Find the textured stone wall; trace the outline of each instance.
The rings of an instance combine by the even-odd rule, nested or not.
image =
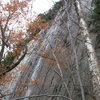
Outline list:
[[[53,23],[50,28],[46,31],[42,30],[39,34],[38,36],[39,40],[34,42],[33,40],[29,45],[29,53],[25,58],[20,65],[21,67],[19,70],[21,71],[20,74],[16,75],[17,79],[18,80],[9,84],[16,84],[15,85],[11,90],[11,85],[9,86],[8,90],[12,93],[11,96],[9,96],[8,100],[15,100],[15,98],[19,98],[24,96],[37,95],[45,94],[50,95],[60,95],[65,96],[72,99],[69,100],[82,100],[80,87],[78,79],[77,74],[75,59],[71,42],[69,35],[69,34],[72,34],[73,38],[73,42],[75,45],[76,50],[78,58],[79,66],[79,72],[85,93],[86,100],[95,100],[95,97],[92,88],[92,84],[91,80],[92,76],[90,71],[89,73],[88,65],[89,67],[87,57],[88,57],[85,46],[84,45],[84,41],[81,41],[81,38],[79,30],[80,27],[78,25],[77,17],[74,6],[73,6],[69,9],[70,13],[71,20],[68,22],[68,17],[66,12],[67,8],[65,4],[60,10],[57,15]],[[54,97],[43,96],[39,97],[35,97],[29,99],[31,100],[66,100],[65,98],[59,97]],[[62,79],[61,73],[57,65],[57,63],[53,54],[53,50],[57,59],[60,67],[63,74],[63,78]],[[68,32],[67,27],[67,22],[69,23],[70,31],[70,33]],[[29,100],[27,98],[23,100]],[[20,66],[16,67],[19,68],[19,67]]]

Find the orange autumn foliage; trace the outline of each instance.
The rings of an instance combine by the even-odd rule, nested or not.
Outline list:
[[[34,80],[30,80],[30,81],[32,84],[41,83],[44,79],[45,78],[41,78]]]
[[[51,23],[51,21],[46,21],[48,22],[43,21],[40,16],[38,16],[35,21],[30,23],[29,25],[28,23],[28,30],[26,30],[30,33],[37,33],[42,29],[47,29],[49,27],[49,23]]]
[[[17,50],[13,52],[12,55],[14,57],[18,56],[22,53],[21,52]]]
[[[13,55],[15,55],[13,56],[17,55],[21,54],[17,51],[16,53],[16,49],[18,49],[18,45],[23,44],[25,44],[24,38],[23,37],[25,33],[24,28],[23,30],[23,25],[22,28],[19,29],[20,26],[18,26],[20,22],[20,18],[22,15],[23,13],[23,16],[26,16],[26,14],[29,8],[28,7],[28,3],[32,0],[11,0],[8,2],[3,3],[3,0],[1,0],[0,3],[0,41],[4,41],[2,42],[0,42],[1,47],[0,56],[0,63],[3,58],[4,60],[4,51],[6,51],[6,53],[10,51],[9,50],[14,51]],[[9,51],[5,50],[6,47],[10,49],[8,50]],[[26,19],[25,19],[26,21],[28,20]]]

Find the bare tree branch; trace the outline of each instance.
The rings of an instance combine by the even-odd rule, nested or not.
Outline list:
[[[81,35],[85,41],[88,41],[85,43],[86,49],[87,47],[88,58],[89,64],[89,68],[92,73],[93,77],[92,79],[93,85],[93,87],[97,100],[99,100],[100,96],[100,91],[99,93],[100,89],[100,70],[99,69],[97,60],[94,48],[92,44],[92,42],[90,38],[87,26],[82,13],[81,3],[77,0],[74,0],[74,4],[76,11],[78,19],[79,24],[81,28],[80,27]]]
[[[24,53],[18,60],[18,61],[10,66],[9,65],[9,69],[1,73],[0,72],[0,76],[1,76],[7,73],[8,72],[9,72],[16,67],[18,67],[16,66],[20,63],[27,53],[27,46],[26,49]]]
[[[56,97],[63,98],[69,100],[71,99],[65,96],[59,95],[54,95],[44,94],[40,94],[38,95],[34,95],[22,97],[20,97],[12,100],[19,100],[27,98],[40,97],[45,97],[43,96],[48,97]]]
[[[60,75],[64,84],[67,91],[69,95],[70,99],[71,100],[72,100],[71,94],[65,81],[63,77],[63,75],[60,65],[56,56],[53,50],[52,49],[52,54],[53,54],[55,61],[56,59],[57,66],[60,72]]]
[[[4,29],[2,24],[0,20],[0,26],[1,34],[2,44],[0,54],[0,63],[3,57],[3,55],[5,48],[7,40],[6,42],[5,40],[5,32],[8,26],[9,21],[11,17],[10,11],[9,14],[7,18],[6,25],[5,23]]]
[[[69,7],[67,10],[66,8],[67,17],[68,21],[67,24],[66,24],[69,35],[71,42],[72,47],[74,52],[75,59],[77,72],[78,79],[80,86],[82,96],[82,100],[85,100],[85,96],[83,86],[79,72],[79,65],[77,55],[75,46],[73,40],[69,27],[69,23],[70,19],[68,11]],[[67,5],[68,5],[66,1],[64,0],[67,7]]]
[[[5,36],[3,27],[1,22],[0,20],[0,24],[1,36],[1,40],[2,42],[0,54],[0,62],[1,62],[4,51],[5,47]]]

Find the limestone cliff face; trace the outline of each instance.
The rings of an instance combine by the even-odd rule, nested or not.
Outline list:
[[[0,86],[0,89],[2,89],[2,93],[9,94],[9,95],[2,99],[12,100],[16,100],[16,98],[20,98],[17,100],[21,100],[21,96],[22,97],[33,95],[41,95],[37,97],[31,97],[30,100],[77,100],[81,100],[81,92],[79,82],[77,75],[76,65],[75,63],[75,59],[68,30],[66,24],[67,26],[67,16],[66,9],[67,9],[66,5],[63,5],[63,6],[58,13],[53,23],[49,29],[45,31],[46,30],[42,30],[38,35],[38,40],[36,41],[31,41],[28,46],[28,53],[18,67],[13,70],[5,76],[5,79],[9,79],[8,78],[10,74],[11,78],[8,83],[2,81],[2,86]],[[79,64],[79,72],[83,86],[86,100],[95,100],[95,96],[93,92],[93,88],[91,80],[92,76],[90,71],[89,73],[89,66],[87,58],[88,56],[86,52],[86,48],[84,46],[84,41],[81,41],[81,35],[80,37],[79,27],[77,24],[78,21],[74,6],[72,5],[70,9],[69,8],[70,12],[71,21],[69,22],[70,34],[72,34],[73,38],[73,42],[77,51],[77,55]],[[85,4],[88,2],[85,0],[81,0],[84,2],[81,4]],[[63,95],[61,96],[52,96],[54,95]],[[29,100],[29,98],[25,98],[24,100]],[[57,59],[54,58],[56,57]],[[59,69],[60,66],[60,71]]]

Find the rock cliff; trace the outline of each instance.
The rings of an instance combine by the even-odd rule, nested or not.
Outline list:
[[[73,48],[71,42],[70,33],[72,36],[72,40],[74,45],[75,45],[78,63],[79,65],[79,69],[78,69],[81,80],[83,86],[85,97],[86,100],[96,100],[95,98],[95,94],[93,90],[92,79],[91,81],[92,76],[90,71],[89,70],[88,57],[86,49],[84,43],[86,41],[82,41],[79,29],[78,20],[75,8],[71,3],[73,2],[69,2],[68,5],[70,5],[69,9],[68,10],[66,3],[62,6],[52,24],[48,30],[41,30],[41,31],[37,36],[38,40],[32,41],[28,44],[28,52],[27,54],[20,64],[14,69],[10,72],[5,75],[4,79],[1,80],[1,84],[0,89],[3,95],[4,94],[6,95],[1,99],[4,100],[22,100],[20,99],[29,100],[82,100],[81,91],[79,81],[77,74],[77,71],[74,53]],[[89,3],[88,0],[82,0],[83,13],[88,15],[84,17],[87,19],[89,15],[87,13],[89,12],[84,5],[86,6],[88,2],[89,8],[90,6],[90,1]],[[91,34],[91,36],[93,39],[93,44],[95,44],[95,35]],[[70,19],[72,20],[68,21],[67,11],[69,11]],[[67,26],[67,25],[69,25],[69,30]],[[97,92],[100,92],[99,88]]]

